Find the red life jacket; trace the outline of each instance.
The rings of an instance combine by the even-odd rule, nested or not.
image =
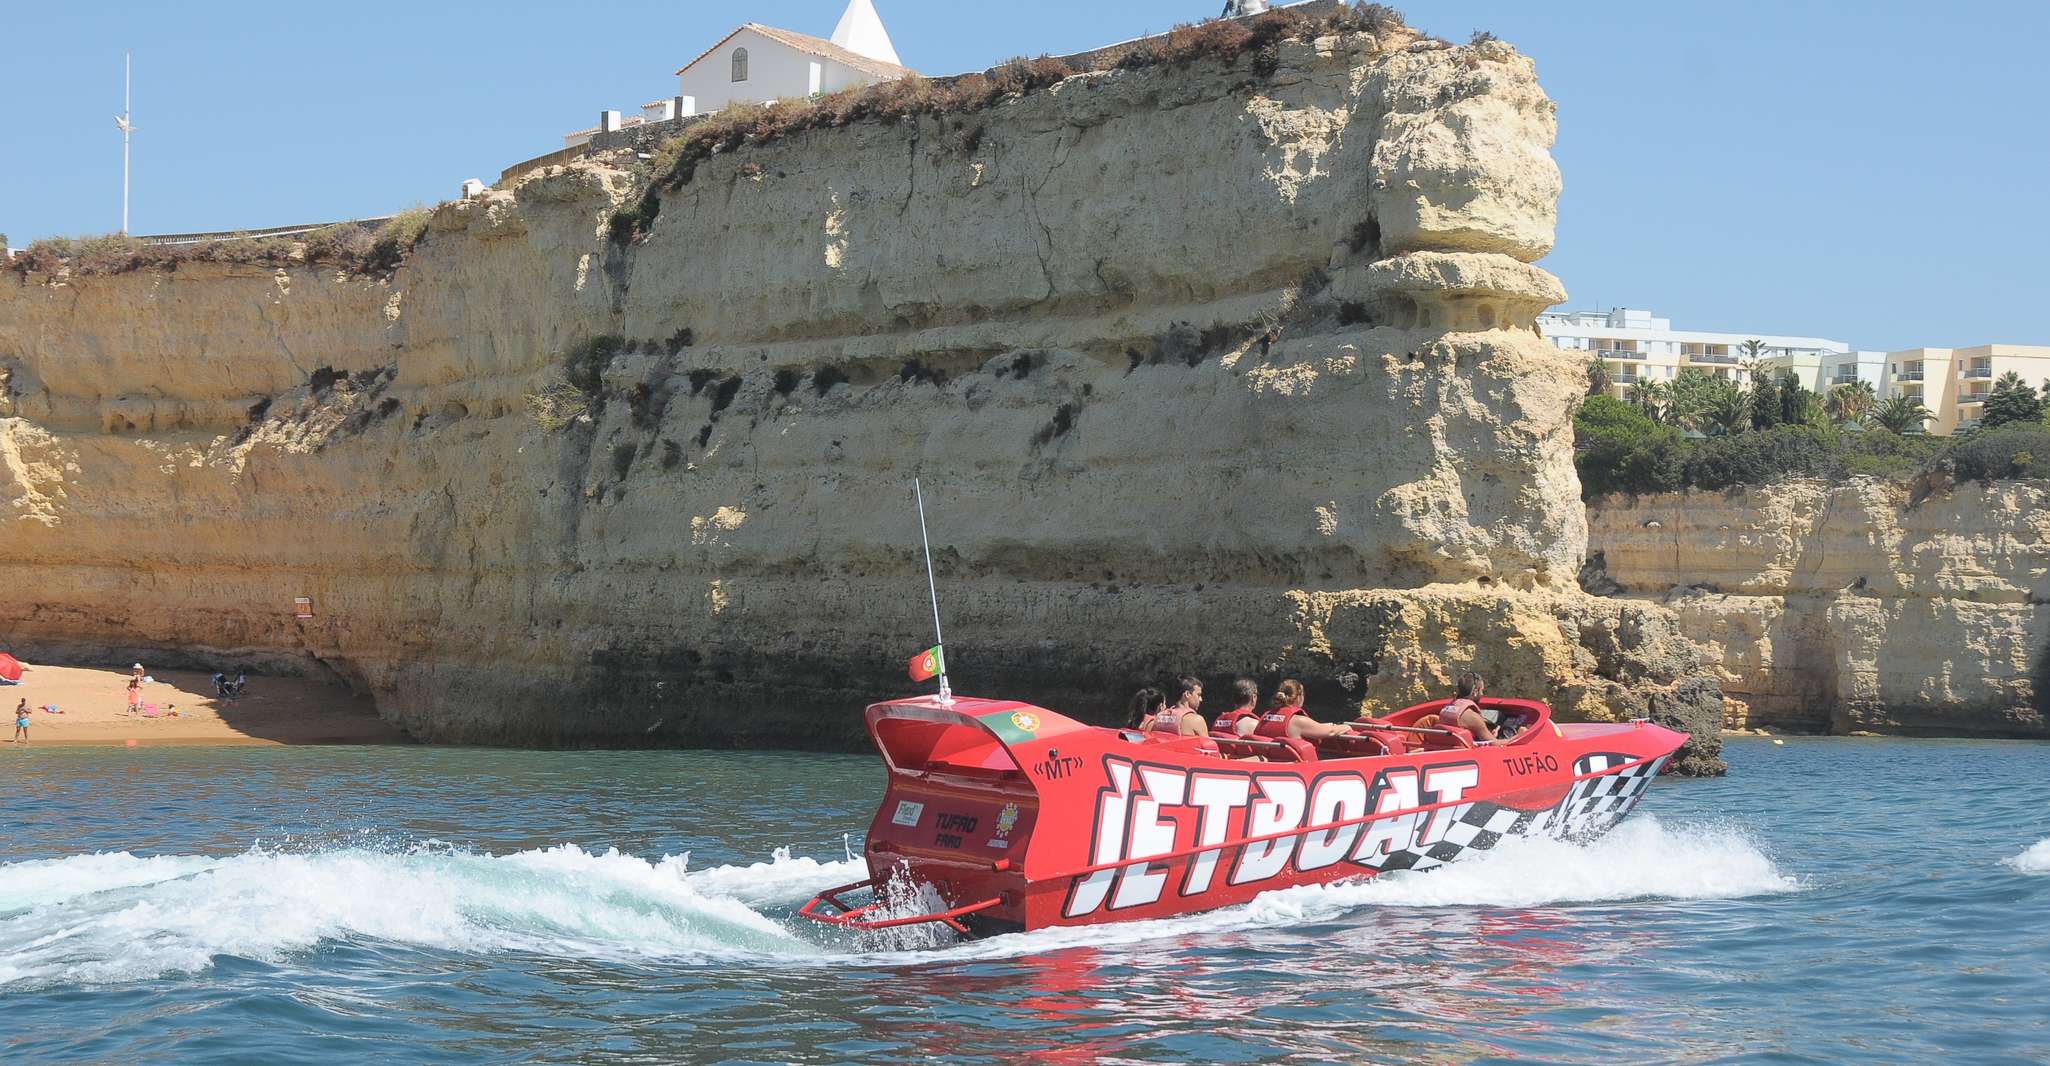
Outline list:
[[[1440,709],[1439,716],[1439,722],[1442,727],[1462,727],[1461,719],[1465,710],[1479,710],[1477,703],[1470,699],[1455,699]]]
[[[1180,731],[1180,710],[1172,707],[1164,707],[1140,723],[1140,731],[1150,733],[1165,733],[1176,736]]]
[[[1248,719],[1258,720],[1259,716],[1258,712],[1250,708],[1232,710],[1220,716],[1212,728],[1213,732],[1235,736],[1237,732],[1237,726],[1240,721]]]
[[[1304,711],[1299,705],[1273,708],[1261,716],[1259,725],[1255,728],[1255,736],[1277,739],[1288,737],[1288,721]]]

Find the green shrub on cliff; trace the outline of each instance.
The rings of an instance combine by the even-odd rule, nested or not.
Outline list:
[[[1978,433],[1958,443],[1949,453],[1954,475],[1958,481],[1974,480],[1988,482],[2001,479],[2050,477],[2050,430],[2039,424],[2014,424]]]
[[[1842,428],[1822,419],[1750,430],[1732,418],[1729,425],[1704,424],[1704,431],[1715,435],[1691,439],[1669,426],[1662,426],[1622,401],[1606,395],[1589,398],[1575,418],[1576,465],[1587,500],[1613,494],[1643,494],[1691,488],[1717,490],[1746,485],[1767,485],[1804,477],[1876,476],[1905,481],[1951,459],[1960,478],[2050,476],[2050,432],[2040,427],[2018,427],[1961,440],[1898,434],[1882,428]],[[1747,409],[1784,413],[1780,400],[1791,393],[1775,384],[1770,408],[1749,396],[1738,402]],[[1812,394],[1802,390],[1796,395],[1803,411],[1812,415]],[[2043,469],[2034,466],[2034,454],[2047,457]]]

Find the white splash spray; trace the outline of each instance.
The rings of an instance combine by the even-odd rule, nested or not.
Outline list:
[[[2022,873],[2050,873],[2050,837],[2037,842],[2023,852],[2002,861],[2007,865]]]

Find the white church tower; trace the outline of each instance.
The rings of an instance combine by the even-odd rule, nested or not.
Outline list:
[[[863,56],[901,67],[901,61],[881,20],[870,0],[850,0],[830,39],[831,43]]]

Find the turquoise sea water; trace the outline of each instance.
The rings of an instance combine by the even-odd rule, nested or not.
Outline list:
[[[0,1056],[9,1062],[868,1062],[916,1057],[1009,1061],[2042,1061],[2050,1056],[2050,747],[2002,743],[1803,740],[1732,743],[1729,779],[1659,782],[1622,828],[1589,846],[1525,841],[1439,871],[1267,895],[1244,907],[1170,922],[1002,937],[974,943],[866,941],[809,927],[793,912],[816,889],[863,875],[845,856],[874,809],[881,774],[870,757],[737,753],[548,753],[431,749],[0,749],[8,827],[0,840]]]

